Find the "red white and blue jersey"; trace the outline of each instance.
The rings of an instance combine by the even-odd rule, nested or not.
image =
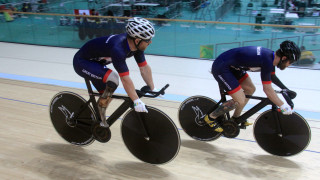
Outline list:
[[[108,62],[113,64],[114,68],[116,69],[120,76],[124,76],[129,75],[129,70],[127,66],[126,59],[130,57],[134,56],[135,59],[139,67],[145,66],[147,63],[145,59],[144,51],[130,51],[129,45],[127,41],[127,35],[125,32],[124,34],[114,35],[107,36],[94,39],[89,41],[83,46],[82,46],[78,52],[79,57],[88,60],[99,60],[99,58],[104,57]]]
[[[273,64],[274,57],[274,53],[272,50],[258,46],[249,46],[245,47],[235,48],[225,52],[218,56],[218,57],[214,62],[212,66],[212,73],[219,83],[222,84],[229,93],[230,94],[235,92],[241,88],[239,84],[243,79],[248,76],[246,73],[239,73],[241,72],[250,71],[257,72],[261,72],[261,79],[263,84],[271,84],[271,75],[275,73],[275,67]]]
[[[103,92],[106,87],[106,83],[110,74],[111,74],[112,70],[107,67],[108,64],[112,63],[119,75],[121,77],[129,75],[129,70],[126,61],[127,58],[134,56],[135,60],[140,68],[141,67],[147,65],[145,58],[144,52],[139,50],[135,51],[131,51],[128,44],[127,39],[127,34],[123,34],[106,36],[107,37],[100,37],[89,41],[81,47],[79,51],[75,55],[73,61],[73,65],[76,73],[82,77],[91,80],[92,83],[99,92]]]

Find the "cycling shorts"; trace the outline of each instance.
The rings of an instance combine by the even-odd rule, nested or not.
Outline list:
[[[231,67],[224,67],[222,68],[218,66],[213,66],[212,69],[212,74],[219,84],[219,86],[223,88],[228,94],[232,94],[240,90],[241,88],[240,84],[249,76],[245,70]]]
[[[108,66],[102,64],[97,61],[89,60],[84,59],[77,55],[76,54],[73,61],[73,65],[76,73],[82,77],[91,81],[93,85],[99,93],[101,93],[105,90],[106,86],[106,82],[110,73],[113,71],[107,67]]]

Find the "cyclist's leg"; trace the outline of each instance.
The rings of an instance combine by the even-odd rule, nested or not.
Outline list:
[[[210,118],[215,119],[224,114],[234,109],[238,106],[238,101],[237,101],[233,99],[229,100],[223,103],[216,109],[211,113],[209,115]],[[237,93],[236,93],[234,94],[239,94]]]
[[[98,100],[98,107],[100,114],[101,119],[102,121],[100,124],[101,126],[108,127],[108,125],[106,121],[106,110],[112,99],[111,100],[112,95],[117,88],[119,84],[119,78],[118,74],[109,69],[107,72],[103,81],[105,84],[105,89],[102,91],[100,91],[101,95]]]
[[[117,74],[102,64],[98,62],[84,59],[76,55],[75,54],[73,66],[77,74],[86,79],[89,79],[97,90],[101,95],[98,101],[98,106],[100,117],[102,121],[102,125],[103,125],[107,126],[106,121],[105,112],[107,107],[110,102],[110,98],[117,87],[119,83],[119,79]]]
[[[255,91],[255,87],[252,82],[251,79],[245,70],[238,69],[236,68],[230,68],[230,69],[233,74],[237,79],[244,92],[245,95],[252,95]],[[250,99],[246,98],[245,97],[245,101],[243,105],[239,105],[235,110],[233,115],[231,119],[235,120],[236,122],[237,117],[239,117],[244,107]],[[247,121],[241,124],[242,129],[246,127],[244,126],[248,126],[252,124],[253,123],[248,123]],[[242,101],[242,97],[241,100],[239,101]]]
[[[246,95],[252,95],[255,91],[255,87],[252,82],[250,77],[247,77],[241,84],[242,88],[243,88],[245,96]],[[231,119],[232,119],[236,122],[237,122],[237,118],[240,116],[243,109],[246,104],[248,103],[249,99],[250,98],[245,98],[245,101],[243,106],[238,106],[235,110],[233,115]],[[251,123],[246,120],[247,121],[242,122],[240,128],[245,129],[247,125],[248,126],[252,125],[252,123]]]
[[[204,120],[212,127],[215,127],[215,131],[221,132],[224,130],[220,127],[217,127],[216,124],[215,119],[220,116],[227,112],[228,112],[234,109],[238,106],[244,104],[245,100],[245,96],[241,87],[237,79],[230,70],[230,68],[219,68],[213,67],[212,73],[214,77],[218,82],[221,86],[223,88],[227,91],[229,95],[233,96],[234,99],[229,100],[223,103],[208,116],[206,116]]]
[[[245,95],[252,95],[255,91],[255,86],[253,84],[251,79],[247,73],[246,73],[244,74],[243,74],[241,78],[240,77],[239,82],[243,90]],[[248,103],[249,99],[247,98],[245,98],[245,101],[243,106],[240,106],[235,109],[233,116],[234,117],[236,118],[240,116],[243,109],[246,104]]]
[[[232,100],[236,102],[235,112],[240,109],[241,110],[243,109],[246,104],[247,101],[246,100],[245,94],[243,90],[242,89],[240,90],[235,92],[231,94],[229,94],[232,98]],[[241,114],[241,111],[240,112]],[[234,118],[234,115],[233,116]]]
[[[210,117],[214,119],[220,116],[225,113],[235,109],[235,108],[240,107],[245,105],[245,95],[241,86],[238,80],[238,75],[233,72],[233,70],[229,69],[225,70],[221,73],[217,74],[213,73],[214,78],[217,80],[220,85],[220,87],[227,91],[227,93],[233,98],[223,103],[214,111],[210,114]]]

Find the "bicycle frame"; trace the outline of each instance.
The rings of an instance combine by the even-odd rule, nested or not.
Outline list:
[[[101,119],[99,115],[98,114],[99,111],[96,99],[95,98],[96,96],[100,96],[100,94],[98,93],[94,93],[91,87],[90,81],[86,79],[85,80],[88,91],[89,96],[89,100],[81,107],[80,108],[78,112],[76,112],[74,116],[70,119],[71,122],[75,122],[74,121],[85,108],[91,103],[94,109],[99,122],[101,122]],[[121,99],[125,101],[120,105],[118,109],[116,109],[111,116],[107,119],[107,123],[111,126],[128,108],[132,107],[132,101],[129,97],[125,96],[111,95],[113,96],[110,98],[116,99]]]
[[[275,110],[277,109],[277,107],[272,101],[267,98],[263,97],[252,96],[250,95],[246,95],[246,98],[260,100],[261,102],[255,105],[255,106],[251,108],[246,112],[237,118],[237,121],[240,123],[244,122],[250,117],[262,109],[266,106],[268,105],[272,105],[272,109]],[[227,92],[226,92],[220,88],[220,92],[221,98],[219,102],[214,106],[210,112],[212,112],[222,103],[226,101]],[[228,111],[227,116],[229,120],[230,118],[230,114]]]
[[[91,87],[91,82],[87,79],[85,79],[86,84],[89,96],[89,100],[83,105],[80,107],[79,111],[75,113],[73,117],[71,118],[69,123],[71,123],[75,124],[75,120],[76,120],[80,113],[84,111],[86,107],[88,107],[90,103],[91,103],[94,109],[97,119],[99,123],[102,121],[99,112],[98,106],[95,97],[101,95],[98,93],[94,93]],[[133,108],[133,103],[130,97],[126,96],[112,95],[111,99],[121,99],[125,101],[112,113],[110,117],[106,120],[109,127],[124,113],[130,108]],[[164,91],[169,85],[168,83],[166,86],[162,88],[159,92],[152,92],[151,90],[147,90],[149,87],[146,86],[147,88],[144,93],[141,93],[141,91],[136,90],[137,94],[139,98],[144,97],[156,97],[160,95],[160,94],[164,95]],[[135,111],[135,115],[136,114],[139,121],[144,130],[144,134],[146,139],[149,138],[149,133],[147,129],[144,121],[144,117],[145,113],[139,113]],[[151,93],[151,95],[146,95],[146,93]]]

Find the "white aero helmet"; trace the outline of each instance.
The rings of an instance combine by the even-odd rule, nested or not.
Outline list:
[[[148,40],[152,39],[155,35],[155,30],[152,24],[147,20],[143,18],[139,17],[133,17],[135,18],[128,19],[128,23],[126,26],[126,31],[129,36],[133,38],[139,38],[144,40]]]

